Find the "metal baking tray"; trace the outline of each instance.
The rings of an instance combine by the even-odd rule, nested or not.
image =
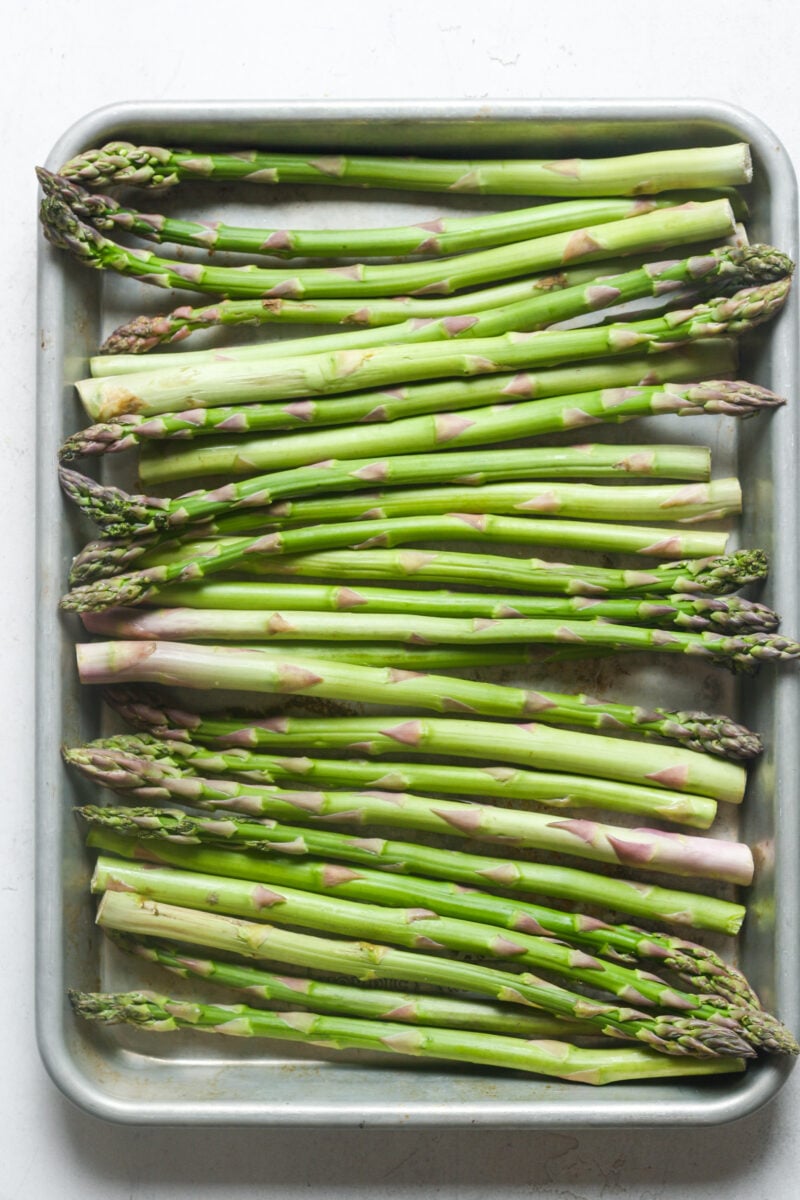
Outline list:
[[[791,1070],[787,1061],[761,1060],[742,1075],[693,1082],[624,1084],[597,1089],[518,1075],[341,1054],[320,1060],[313,1049],[279,1048],[174,1034],[148,1038],[130,1031],[93,1028],[72,1018],[66,988],[136,987],[139,977],[95,930],[87,883],[91,866],[70,808],[86,791],[62,769],[59,747],[98,735],[102,716],[97,696],[77,684],[73,647],[76,625],[57,613],[69,562],[87,535],[75,513],[62,503],[55,472],[56,449],[66,434],[84,423],[71,384],[87,372],[86,359],[122,314],[170,306],[168,293],[73,266],[42,241],[39,268],[39,520],[37,1001],[39,1046],[46,1066],[61,1091],[90,1113],[113,1121],[148,1124],[467,1126],[510,1128],[720,1124],[751,1113],[775,1095]],[[89,114],[65,133],[46,161],[53,169],[82,149],[119,138],[149,144],[281,147],[291,150],[421,153],[469,157],[619,154],[649,147],[748,141],[754,154],[752,239],[773,242],[797,259],[796,183],[786,152],[774,135],[752,115],[714,101],[121,103]],[[729,706],[764,735],[768,752],[753,774],[745,806],[725,827],[755,847],[758,869],[745,929],[734,951],[767,1005],[800,1032],[800,979],[795,919],[800,908],[797,811],[800,691],[795,673],[766,670],[742,687],[693,663],[677,672],[650,662],[630,667],[626,658],[616,694],[627,680],[638,696],[684,706]],[[774,567],[763,597],[783,614],[786,631],[800,632],[797,507],[798,431],[797,296],[772,328],[748,340],[740,372],[790,398],[787,408],[742,428],[727,419],[641,424],[633,438],[692,439],[712,445],[718,470],[739,470],[748,504],[738,531],[740,542],[770,550]],[[222,210],[254,223],[286,224],[293,205],[304,201],[299,225],[358,218],[358,204],[381,202],[365,219],[387,224],[419,218],[408,214],[519,205],[517,199],[338,191],[334,201],[313,190],[206,187],[181,190],[182,211]]]

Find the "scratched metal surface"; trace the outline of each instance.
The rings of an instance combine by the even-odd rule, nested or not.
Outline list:
[[[774,1094],[787,1074],[785,1064],[762,1063],[742,1076],[694,1083],[619,1085],[595,1091],[548,1080],[398,1060],[285,1046],[271,1053],[254,1044],[174,1034],[154,1039],[76,1024],[66,1006],[65,988],[164,986],[104,943],[92,924],[93,906],[87,887],[90,865],[69,806],[88,793],[60,765],[58,746],[100,734],[102,717],[96,696],[76,684],[73,660],[74,625],[55,612],[70,557],[86,538],[74,514],[61,505],[52,464],[62,436],[83,422],[71,387],[103,336],[129,314],[172,306],[169,294],[145,285],[70,268],[45,246],[40,259],[40,322],[44,332],[40,381],[39,809],[38,1026],[43,1059],[60,1087],[87,1111],[122,1122],[172,1123],[544,1127],[720,1123],[751,1112]],[[401,151],[481,155],[622,152],[648,144],[695,144],[741,138],[752,144],[756,162],[751,239],[773,241],[795,257],[795,183],[785,154],[770,132],[745,113],[709,104],[574,103],[196,104],[123,105],[91,115],[65,134],[47,164],[53,168],[81,148],[121,136],[140,142]],[[770,1006],[797,1027],[797,951],[788,926],[797,901],[797,685],[766,670],[757,680],[737,685],[726,673],[691,662],[631,657],[537,672],[536,684],[664,705],[728,710],[763,732],[769,751],[753,777],[744,809],[721,815],[713,831],[742,837],[755,847],[760,865],[745,932],[732,949]],[[748,506],[733,541],[774,551],[775,568],[763,596],[783,613],[787,630],[797,631],[794,477],[797,443],[796,414],[791,407],[741,430],[733,421],[705,418],[680,423],[665,417],[591,433],[596,441],[689,440],[712,447],[715,476],[740,472]],[[286,187],[274,192],[209,186],[158,197],[158,208],[246,223],[285,225],[403,224],[445,210],[454,215],[516,206],[514,198],[346,192]],[[740,373],[790,396],[796,389],[795,300],[774,329],[749,341]],[[497,680],[522,682],[513,668],[503,668]],[[274,330],[274,336],[299,336],[305,330]]]

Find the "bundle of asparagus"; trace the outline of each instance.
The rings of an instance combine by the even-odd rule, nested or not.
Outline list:
[[[114,640],[78,645],[81,680],[111,686],[106,698],[140,732],[68,749],[64,757],[86,777],[148,808],[85,806],[101,926],[138,959],[286,1008],[280,1012],[149,993],[72,995],[81,1016],[156,1030],[192,1028],[425,1055],[527,1070],[584,1082],[738,1070],[759,1051],[795,1053],[798,1047],[737,971],[705,947],[661,930],[659,924],[736,934],[746,911],[735,899],[661,885],[650,872],[747,886],[755,864],[749,847],[726,839],[601,823],[592,810],[634,814],[708,831],[719,803],[742,801],[745,762],[761,752],[759,737],[726,718],[432,673],[502,663],[551,663],[629,650],[689,655],[740,670],[799,656],[770,608],[730,594],[767,574],[761,550],[727,551],[727,533],[695,527],[741,511],[738,480],[710,478],[710,452],[699,446],[581,444],[500,448],[505,443],[664,414],[750,416],[784,401],[736,374],[736,339],[780,312],[793,265],[775,248],[749,245],[735,222],[746,210],[731,187],[750,178],[746,146],[555,162],[475,163],[253,154],[209,155],[116,143],[40,175],[45,235],[86,264],[162,286],[216,294],[215,304],[129,321],[108,340],[76,388],[92,424],[66,441],[60,471],[64,491],[103,532],[74,561],[64,609],[80,612],[87,632]],[[563,197],[563,202],[401,228],[330,231],[210,225],[144,213],[97,191],[115,184],[167,187],[185,178],[371,184]],[[192,713],[141,684],[242,691],[334,705],[332,714],[263,716]],[[202,327],[242,323],[348,323],[351,331],[192,353],[140,355]],[[154,241],[279,258],[393,258],[380,264],[234,267],[166,259],[110,240],[116,230]],[[96,483],[65,464],[139,447],[142,484],[216,481],[179,497],[138,495]],[[197,957],[197,946],[323,972],[423,985],[412,997]],[[655,566],[549,562],[494,553],[497,542],[663,559]],[[616,320],[619,304],[658,297],[667,307],[648,319]],[[344,700],[411,710],[380,717],[335,711]],[[394,546],[477,541],[480,553]],[[603,919],[624,912],[655,925],[649,932]],[[471,850],[476,840],[500,843],[495,857]],[[413,830],[413,843],[372,833]],[[592,313],[592,325],[550,328]],[[528,892],[560,903],[555,909],[517,894]],[[201,813],[150,807],[165,800]]]

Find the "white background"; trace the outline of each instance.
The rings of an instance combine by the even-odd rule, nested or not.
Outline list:
[[[562,1133],[438,1133],[134,1130],[104,1125],[80,1114],[53,1089],[39,1063],[33,1034],[32,845],[33,451],[34,422],[36,194],[33,171],[63,130],[89,110],[123,99],[494,98],[716,98],[749,108],[771,126],[800,164],[797,8],[793,0],[728,0],[725,5],[671,0],[639,4],[594,0],[509,0],[363,4],[353,0],[169,4],[140,0],[133,4],[18,2],[4,16],[0,69],[2,112],[2,227],[0,471],[4,541],[0,703],[3,865],[0,875],[0,1040],[0,1200],[58,1195],[60,1200],[287,1197],[507,1198],[533,1195],[560,1200],[631,1197],[641,1200],[780,1200],[796,1194],[800,1141],[800,1071],[771,1106],[746,1121],[714,1131]]]

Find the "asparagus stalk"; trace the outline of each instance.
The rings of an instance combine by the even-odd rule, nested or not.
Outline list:
[[[527,1040],[490,1033],[464,1032],[427,1026],[411,1030],[401,1022],[375,1021],[300,1012],[272,1013],[243,1005],[216,1005],[172,999],[152,993],[71,993],[69,998],[78,1016],[105,1024],[127,1024],[141,1030],[161,1032],[182,1029],[293,1041],[336,1049],[361,1049],[526,1071],[569,1081],[598,1085],[635,1079],[727,1074],[745,1070],[741,1057],[671,1058],[662,1053],[640,1049],[589,1049],[554,1040]]]
[[[674,1009],[698,1019],[725,1019],[757,1049],[761,1043],[761,1013],[756,1009],[743,1010],[726,1005],[721,996],[717,1005],[707,1004],[700,995],[677,990],[654,974],[602,959],[549,937],[527,932],[517,924],[510,928],[508,937],[498,932],[505,924],[488,922],[476,904],[481,920],[447,916],[427,907],[387,905],[340,898],[365,889],[326,885],[322,876],[325,864],[308,865],[290,861],[304,883],[313,882],[313,889],[289,886],[277,879],[261,883],[258,876],[282,875],[271,859],[262,861],[253,875],[239,877],[132,862],[101,856],[97,861],[92,880],[92,891],[129,890],[160,902],[257,920],[268,918],[279,926],[288,925],[347,936],[355,934],[425,952],[445,949],[513,962],[529,969],[543,970],[638,1007]],[[246,870],[249,857],[228,851],[210,852],[219,856],[216,866],[233,857]],[[135,854],[135,842],[128,842],[128,854]]]
[[[146,250],[121,247],[82,219],[64,197],[46,188],[39,215],[48,241],[94,269],[107,269],[157,286],[208,292],[231,298],[283,296],[305,298],[447,294],[462,289],[578,263],[594,261],[687,243],[725,239],[735,232],[735,215],[727,198],[675,206],[607,224],[602,223],[447,258],[400,263],[338,267],[263,268],[258,266],[228,267],[164,259]],[[46,177],[40,172],[40,183],[47,184]]]
[[[670,925],[703,929],[731,936],[740,930],[745,914],[745,907],[712,896],[639,883],[563,865],[497,857],[375,837],[365,838],[323,829],[295,827],[267,819],[242,818],[230,815],[198,818],[172,813],[171,819],[181,821],[176,833],[192,840],[201,832],[193,822],[203,826],[202,835],[227,841],[241,835],[250,851],[296,855],[327,854],[340,860],[401,874],[416,873],[481,889],[501,887],[504,891],[532,893],[573,903],[588,903]],[[616,925],[603,953],[612,958],[615,953],[645,958],[658,953],[647,945],[665,950],[674,969],[689,976],[706,971],[703,962],[715,980],[702,990],[720,989],[719,963],[709,950],[664,934],[634,930],[624,935]],[[162,809],[80,809],[92,825],[88,839],[90,845],[100,844],[100,813],[108,837],[108,828],[134,829],[138,837],[169,837]],[[537,920],[557,922],[550,931],[565,931],[565,920],[582,929],[598,928],[593,918],[541,908]],[[723,963],[726,978],[732,987],[735,969]],[[743,1002],[748,1002],[749,990],[740,981]],[[691,962],[680,958],[682,946]],[[145,858],[152,852],[143,848]]]
[[[745,1057],[754,1057],[754,1048],[720,1016],[711,1022],[673,1013],[651,1013],[592,1000],[528,973],[512,974],[502,969],[428,955],[362,941],[346,941],[281,929],[277,926],[150,900],[141,894],[106,891],[101,901],[97,918],[101,928],[225,950],[244,956],[329,970],[367,980],[383,978],[453,987],[497,1000],[534,1007],[568,1019],[588,1020],[598,1032],[626,1040],[643,1041],[665,1054],[705,1056],[732,1051]],[[396,1026],[408,1035],[408,1027]]]
[[[89,751],[117,750],[167,762],[204,773],[241,775],[270,782],[270,772],[297,776],[341,770],[341,780],[363,768],[375,784],[375,764],[335,759],[332,764],[261,756],[253,748],[300,745],[362,750],[374,756],[398,751],[456,757],[485,758],[535,769],[530,792],[515,792],[518,798],[556,797],[566,802],[571,793],[600,796],[603,785],[611,780],[646,789],[667,806],[688,793],[738,804],[744,792],[746,773],[741,765],[720,762],[682,747],[671,747],[570,732],[537,724],[513,724],[437,717],[395,721],[393,717],[256,718],[251,714],[238,720],[210,714],[201,718],[168,709],[184,736],[161,738],[123,735],[90,744]],[[384,787],[413,786],[407,780],[436,780],[433,790],[455,791],[460,786],[475,794],[478,780],[445,784],[455,764],[394,764],[383,775],[396,777],[395,784],[383,783]],[[529,692],[539,714],[561,700],[563,718],[587,726],[594,718],[581,712],[592,707],[590,697]],[[599,728],[621,728],[613,713],[625,714],[625,706],[609,705],[605,722],[600,715]],[[545,781],[544,773],[562,768],[559,755],[569,748],[569,774]],[[513,772],[491,773],[497,784],[513,786]],[[117,703],[113,694],[108,697],[117,710],[128,716],[131,706]],[[163,714],[145,708],[145,720],[156,720]],[[476,689],[496,689],[499,685],[476,684]],[[194,729],[200,730],[201,744],[194,743]],[[419,767],[422,774],[401,776]],[[213,739],[213,747],[201,743]]]
[[[228,569],[259,574],[275,557],[334,548],[368,551],[374,547],[401,546],[409,543],[445,540],[495,544],[499,542],[621,553],[673,560],[682,552],[688,560],[713,561],[725,551],[728,533],[590,522],[543,520],[464,513],[449,514],[318,525],[267,532],[248,537],[223,537],[202,539],[203,528],[197,530],[198,540],[179,538],[154,545],[139,541],[127,547],[115,542],[94,542],[90,548],[90,577],[97,582],[72,591],[63,606],[97,608],[136,603],[155,594],[157,585],[198,579]],[[607,568],[576,569],[568,564],[546,564],[530,558],[527,570],[542,577],[541,591],[562,591],[560,584],[549,585],[550,576],[572,572],[581,580],[598,584],[598,589],[585,589],[580,582],[566,591],[601,595],[607,590],[636,590],[637,572],[613,572]],[[92,506],[97,491],[72,478],[61,478],[70,495],[78,493]],[[139,569],[127,574],[114,574],[118,567],[140,558]],[[641,586],[657,582],[660,577],[641,570]],[[108,489],[102,490],[101,504],[109,500]]]
[[[314,525],[263,532],[263,523],[259,523],[259,536],[217,538],[171,542],[149,550],[145,557],[149,566],[139,573],[140,583],[185,580],[180,564],[197,556],[213,558],[218,565],[215,570],[233,569],[246,570],[251,555],[261,558],[339,548],[356,550],[397,546],[430,541],[463,541],[494,546],[504,543],[622,553],[669,560],[678,558],[701,559],[725,554],[729,535],[725,532],[656,526],[504,516],[467,511]],[[93,509],[97,489],[85,487],[72,476],[62,480],[69,495],[79,494]],[[136,576],[116,577],[134,582]],[[112,531],[120,534],[123,530],[114,524]],[[137,510],[135,498],[129,507]]]
[[[538,578],[531,579],[532,562],[498,555],[459,554],[450,552],[390,551],[360,551],[354,552],[331,551],[247,563],[247,573],[347,581],[364,580],[419,581],[490,587],[504,586],[525,592],[597,598],[606,595],[661,596],[674,591],[718,596],[766,578],[768,567],[763,550],[740,551],[728,556],[696,562],[692,560],[657,567],[653,572],[620,572],[614,580],[608,574],[601,582],[593,570],[587,579],[586,568],[572,568],[559,578],[555,563],[540,572],[541,562],[537,563]]]
[[[240,719],[212,714],[196,714],[160,704],[147,696],[141,703],[136,692],[132,700],[124,689],[111,689],[106,698],[129,723],[153,732],[157,738],[198,741],[221,749],[295,747],[333,748],[377,755],[403,749],[436,754],[463,756],[462,722],[417,718],[394,725],[381,718],[365,717],[294,718],[283,715],[259,719],[252,713]],[[538,691],[538,719],[545,724],[576,726],[599,730],[625,730],[681,742],[686,748],[744,760],[757,756],[762,749],[759,737],[726,717],[697,712],[678,712],[622,704],[582,694],[574,695]],[[529,762],[527,738],[514,727],[496,726],[482,722],[470,722],[467,757],[488,754],[525,764]]]
[[[125,413],[72,435],[63,446],[61,456],[64,461],[83,455],[119,452],[151,440],[190,439],[216,433],[249,433],[355,423],[369,425],[416,415],[480,407],[489,402],[548,397],[610,387],[629,387],[716,378],[732,374],[735,364],[735,344],[731,339],[719,338],[687,344],[681,352],[664,351],[656,358],[628,356],[525,373],[422,384],[288,404],[250,404],[193,409],[151,417]]]
[[[273,523],[285,528],[290,524],[393,518],[423,513],[427,515],[465,512],[501,515],[528,515],[533,518],[559,517],[595,521],[670,521],[687,524],[718,520],[741,511],[742,500],[740,482],[734,478],[724,478],[701,484],[656,486],[651,484],[625,487],[556,481],[537,483],[528,481],[503,483],[394,489],[349,497],[327,495],[321,498],[282,501],[259,514],[262,524]]]
[[[356,872],[334,866],[329,878],[375,879],[376,884],[389,878],[391,888],[402,888],[419,858],[434,864],[425,877],[413,879],[411,889],[400,902],[409,903],[418,882],[425,888],[433,879],[446,879],[452,852],[411,844],[411,862],[396,857],[404,852],[402,843],[382,843],[384,847],[395,846],[395,863],[390,857],[382,868],[383,849],[380,855],[352,846],[353,839],[339,833],[281,826],[269,821],[256,821],[232,816],[223,820],[149,808],[103,808],[88,806],[77,810],[90,825],[87,846],[129,858],[133,846],[136,859],[180,866],[186,861],[213,874],[211,863],[220,861],[215,854],[221,845],[231,845],[250,852],[235,858],[246,861],[257,879],[262,857],[275,855],[293,868],[306,855],[319,854],[328,859],[357,861],[361,869]],[[612,925],[589,916],[519,900],[508,901],[489,894],[490,907],[511,905],[509,912],[531,932],[583,945],[600,955],[624,963],[655,961],[659,966],[674,972],[687,986],[705,993],[711,989],[735,1003],[761,1007],[743,975],[703,945],[661,932],[646,932],[627,925]],[[452,883],[436,883],[437,895],[458,896],[474,892]],[[490,885],[474,871],[469,877],[480,889]],[[214,847],[214,856],[196,857],[202,847]],[[455,858],[469,860],[469,856],[456,853]],[[166,842],[171,857],[164,857]]]
[[[66,178],[40,168],[38,173],[45,192],[59,194],[78,216],[101,231],[130,233],[151,242],[190,246],[209,251],[224,251],[289,259],[296,258],[441,256],[497,246],[592,225],[616,221],[694,200],[720,199],[717,193],[681,193],[662,197],[596,198],[573,200],[496,213],[482,213],[463,218],[443,216],[405,226],[383,228],[307,229],[265,228],[231,225],[221,221],[196,222],[157,213],[144,213],[98,192],[90,192]],[[735,204],[739,197],[734,193],[725,197]]]
[[[556,597],[377,587],[352,588],[322,585],[256,581],[229,581],[224,579],[165,588],[159,597],[164,607],[263,611],[271,610],[385,613],[479,617],[489,619],[546,618],[572,620],[598,620],[629,625],[640,624],[652,627],[683,628],[691,631],[714,630],[727,633],[773,631],[779,626],[779,616],[763,604],[734,596],[722,598],[675,594],[660,598],[657,602],[632,598],[612,599],[591,599],[583,597]]]
[[[91,634],[109,638],[172,642],[227,642],[330,641],[352,643],[400,642],[420,646],[450,644],[482,647],[514,643],[576,647],[607,652],[645,652],[700,656],[735,671],[753,671],[761,661],[794,659],[800,656],[800,645],[774,634],[721,635],[608,624],[601,621],[562,621],[555,619],[512,619],[458,618],[378,614],[305,612],[160,609],[142,612],[125,608],[106,612],[82,614],[84,625]]]
[[[375,1020],[389,1020],[413,1026],[427,1025],[528,1038],[567,1038],[597,1036],[594,1028],[581,1021],[568,1021],[484,1001],[473,1001],[454,996],[432,995],[419,992],[401,992],[320,981],[306,976],[276,974],[241,963],[207,959],[173,950],[167,945],[145,943],[128,935],[109,935],[116,945],[146,963],[155,964],[185,979],[207,981],[240,992],[249,999],[291,1006],[292,1011],[299,1009],[337,1016],[355,1016]]]
[[[612,446],[597,444],[553,448],[489,451],[478,457],[473,451],[440,455],[402,453],[385,458],[313,459],[297,467],[228,484],[208,491],[196,491],[173,500],[126,493],[117,487],[104,487],[68,467],[60,466],[60,480],[67,495],[97,523],[112,531],[143,533],[174,530],[183,525],[204,523],[235,510],[267,507],[293,496],[369,489],[381,481],[397,487],[408,483],[455,483],[467,490],[491,482],[559,475],[569,478],[637,476],[671,472],[691,478],[707,474],[710,454],[705,447]],[[229,526],[229,531],[247,531],[253,525],[241,524]]]
[[[201,543],[202,551],[194,558],[182,546],[173,554],[164,551],[147,553],[144,570],[74,588],[60,603],[66,611],[91,611],[155,600],[165,585],[197,581],[223,570],[238,569],[252,574],[305,575],[342,580],[377,579],[409,579],[494,587],[501,586],[549,595],[601,597],[611,595],[657,596],[676,592],[724,594],[767,576],[767,558],[761,550],[740,551],[728,556],[663,564],[648,571],[621,570],[544,562],[537,559],[521,559],[498,556],[415,550],[334,552],[278,557],[271,554],[267,557],[208,554],[208,546]]]
[[[777,315],[789,293],[790,280],[786,278],[770,284],[742,290],[734,294],[648,320],[615,323],[587,328],[506,334],[499,337],[467,339],[455,346],[448,342],[380,347],[368,350],[281,357],[270,360],[267,370],[257,362],[217,362],[202,367],[144,371],[105,379],[84,379],[75,384],[82,402],[92,420],[111,420],[127,412],[148,415],[198,408],[275,400],[288,401],[437,378],[518,371],[634,351],[652,353],[700,338],[745,333]]]
[[[68,762],[94,781],[124,792],[133,799],[162,801],[171,798],[200,809],[220,809],[311,824],[319,820],[336,823],[378,824],[499,842],[516,848],[554,851],[609,864],[631,866],[687,877],[708,878],[746,885],[752,881],[753,859],[748,846],[734,842],[642,828],[629,829],[578,818],[555,818],[549,813],[510,811],[490,806],[412,795],[395,791],[341,792],[291,792],[267,784],[241,783],[229,775],[221,780],[203,778],[167,759],[136,758],[126,751],[90,746],[64,752]],[[320,767],[325,775],[336,771],[325,762],[279,764],[271,776],[307,779]],[[553,776],[534,782],[531,790],[553,791]],[[693,796],[681,806],[688,811],[694,804]],[[369,764],[355,763],[355,776]],[[451,788],[455,775],[448,775]],[[680,797],[673,804],[681,808]]]
[[[552,809],[605,807],[613,811],[633,812],[706,829],[713,821],[717,803],[706,796],[602,779],[589,779],[559,772],[514,770],[509,768],[391,762],[380,766],[357,760],[290,758],[266,755],[213,755],[207,752],[136,745],[123,737],[64,751],[65,760],[95,782],[146,799],[175,799],[204,808],[216,808],[224,801],[235,810],[301,820],[321,802],[328,819],[374,821],[442,833],[463,825],[462,836],[477,836],[504,841],[530,835],[538,848],[542,837],[549,838],[549,826],[541,813],[508,816],[503,809],[480,811],[477,805],[438,801],[411,793],[399,798],[395,794],[405,787],[535,802]],[[364,793],[355,791],[322,793],[289,792],[273,786],[276,782],[288,787],[313,784],[370,789]],[[557,831],[554,836],[557,849],[568,844]],[[204,770],[217,778],[204,778]]]
[[[277,297],[265,299],[225,300],[194,308],[184,304],[164,315],[143,314],[118,326],[101,345],[98,355],[89,361],[92,375],[114,374],[122,366],[134,370],[132,357],[146,353],[158,346],[181,342],[194,331],[226,326],[276,324],[329,324],[363,328],[387,327],[414,318],[425,319],[468,315],[568,287],[602,282],[597,266],[578,267],[443,297],[399,297],[364,300],[346,298],[297,301]],[[607,274],[631,269],[632,262],[626,259],[604,261],[602,270]],[[102,356],[110,356],[110,366],[102,366]]]
[[[80,644],[76,648],[81,681],[88,683],[156,682],[216,689],[224,687],[267,693],[317,695],[329,699],[409,705],[465,715],[494,715],[509,718],[537,715],[542,706],[538,692],[446,676],[421,675],[332,663],[318,664],[312,659],[272,659],[250,651],[223,646],[199,646],[165,642],[109,642]],[[618,740],[550,728],[539,722],[522,726],[542,769],[559,769],[566,758],[574,772],[689,791],[735,801],[741,798],[746,774],[741,767],[681,748]]]
[[[711,147],[651,151],[647,153],[607,158],[550,160],[464,161],[422,158],[326,155],[314,157],[254,150],[225,154],[136,145],[118,140],[74,156],[58,173],[91,189],[115,185],[164,188],[182,181],[233,180],[263,184],[292,183],[318,183],[326,185],[363,186],[550,196],[590,196],[655,194],[675,189],[737,186],[751,181],[752,169],[749,147],[743,143]]]
[[[279,472],[325,462],[353,462],[352,470],[366,468],[368,454],[418,459],[419,452],[439,452],[435,460],[428,460],[428,478],[438,467],[442,475],[436,482],[447,482],[447,456],[459,454],[467,477],[482,468],[473,455],[471,468],[466,457],[469,448],[566,431],[571,432],[599,424],[621,425],[634,418],[662,415],[693,416],[708,413],[744,417],[782,405],[783,401],[768,390],[742,382],[709,381],[698,384],[673,384],[597,391],[437,414],[426,414],[384,423],[295,432],[281,438],[254,436],[203,437],[189,446],[174,446],[171,441],[146,445],[139,469],[144,484],[211,474],[254,474],[260,471]],[[382,482],[382,471],[392,472],[392,462],[376,467],[372,482]],[[415,483],[422,480],[412,463],[402,483]],[[535,465],[543,449],[534,447],[527,450]],[[78,441],[99,441],[90,428]],[[553,473],[559,469],[559,458],[554,454]],[[620,462],[634,456],[621,453]],[[245,494],[256,490],[253,482]],[[394,482],[390,473],[383,481]]]
[[[641,298],[668,295],[689,287],[718,295],[777,280],[792,273],[793,262],[773,247],[762,245],[735,247],[724,245],[708,253],[670,261],[650,263],[632,270],[627,265],[621,273],[605,274],[603,279],[552,291],[484,311],[421,321],[413,318],[390,327],[365,328],[296,340],[291,348],[292,355],[342,351],[396,344],[412,344],[497,336],[512,331],[527,332]],[[265,361],[286,356],[286,345],[275,340],[202,351],[184,351],[160,356],[159,368],[199,366],[218,361]],[[122,361],[101,356],[90,363],[92,376],[113,375],[153,369],[141,356],[122,356]]]

